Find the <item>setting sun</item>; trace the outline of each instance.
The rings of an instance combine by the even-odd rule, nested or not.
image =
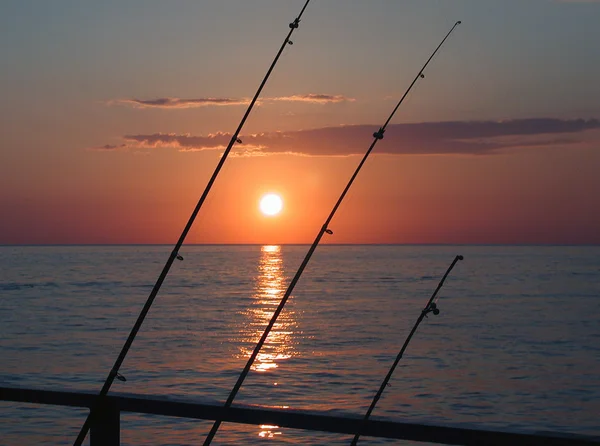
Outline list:
[[[283,205],[282,199],[279,195],[270,193],[263,196],[260,201],[259,208],[263,214],[269,216],[273,216],[279,214],[282,209]]]

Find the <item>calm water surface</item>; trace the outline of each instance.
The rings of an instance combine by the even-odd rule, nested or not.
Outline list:
[[[455,255],[464,254],[440,292],[440,315],[427,318],[419,329],[373,415],[388,419],[530,431],[558,431],[600,435],[600,247],[320,246],[316,252],[235,401],[240,403],[363,414],[425,303]],[[76,247],[0,247],[0,382],[4,385],[64,389],[99,390],[171,249],[166,246],[84,246]],[[307,246],[190,246],[181,251],[186,260],[175,263],[121,370],[128,382],[114,382],[113,391],[224,401],[306,252]],[[0,444],[71,444],[87,414],[82,410],[0,402]],[[122,444],[200,444],[211,423],[122,413]],[[223,425],[213,444],[348,444],[351,437],[264,426]],[[364,444],[403,444],[396,442],[364,438]]]

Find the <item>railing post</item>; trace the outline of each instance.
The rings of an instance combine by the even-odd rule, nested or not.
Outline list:
[[[120,410],[115,402],[105,400],[95,413],[93,419],[91,420],[90,439],[90,446],[120,446]]]

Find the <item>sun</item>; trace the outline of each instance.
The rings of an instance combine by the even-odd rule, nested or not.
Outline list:
[[[261,211],[264,215],[270,216],[274,216],[280,213],[283,207],[283,202],[280,196],[276,194],[270,193],[263,196],[260,200],[259,207]]]

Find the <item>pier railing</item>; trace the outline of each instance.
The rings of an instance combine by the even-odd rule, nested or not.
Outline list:
[[[330,413],[261,407],[262,406],[238,406],[225,409],[218,403],[202,403],[179,400],[164,397],[160,398],[137,395],[112,394],[106,397],[104,406],[99,411],[91,427],[90,438],[90,446],[116,446],[120,444],[120,412],[127,412],[205,420],[213,420],[220,419],[225,422],[258,425],[265,424],[304,430],[353,435],[360,424],[363,436],[407,440],[451,445],[524,446],[540,445],[549,446],[567,446],[600,445],[600,437],[555,433],[519,433],[413,423],[372,419],[361,426],[359,417],[334,415]],[[0,401],[55,405],[71,407],[90,408],[96,399],[97,394],[78,391],[57,391],[10,387],[0,387]],[[363,441],[368,444],[368,437]]]

